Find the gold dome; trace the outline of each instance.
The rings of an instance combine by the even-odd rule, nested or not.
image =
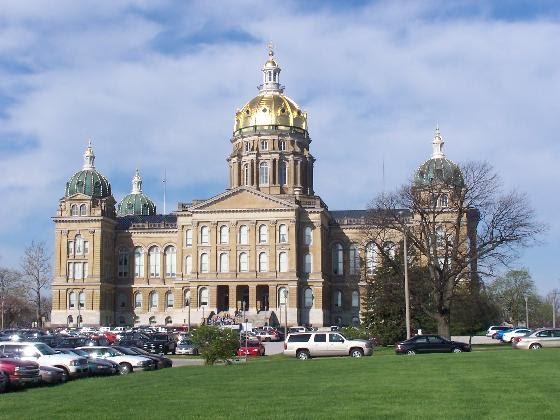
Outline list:
[[[242,108],[236,112],[234,132],[247,127],[260,126],[280,126],[280,128],[296,127],[307,131],[307,115],[294,101],[278,91],[263,91],[251,100]]]

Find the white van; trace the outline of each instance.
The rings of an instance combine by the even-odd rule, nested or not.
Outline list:
[[[284,343],[284,354],[290,356],[294,356],[302,360],[317,356],[350,356],[354,357],[371,356],[373,353],[373,344],[371,341],[362,339],[350,340],[346,338],[341,334],[337,332],[332,332],[310,331],[301,333],[293,333],[289,334]]]

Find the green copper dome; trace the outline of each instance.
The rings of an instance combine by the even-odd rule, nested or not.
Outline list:
[[[138,170],[137,170],[132,180],[132,192],[124,197],[118,205],[117,208],[117,216],[121,217],[131,215],[152,215],[156,214],[156,207],[149,197],[144,194],[141,187],[142,183]]]
[[[96,170],[93,164],[95,157],[90,143],[84,154],[84,165],[82,170],[74,174],[69,180],[66,185],[65,197],[69,197],[77,193],[81,193],[92,197],[103,198],[111,196],[111,187],[109,181],[100,173]]]
[[[443,140],[437,127],[433,142],[433,153],[432,158],[423,163],[416,172],[415,177],[415,184],[422,186],[428,186],[434,183],[438,183],[462,187],[464,186],[464,181],[462,173],[458,165],[446,158],[443,152]]]

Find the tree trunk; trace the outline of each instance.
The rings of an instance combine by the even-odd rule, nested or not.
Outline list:
[[[41,297],[40,292],[38,289],[37,296],[37,327],[41,328],[42,327],[41,318]]]
[[[450,338],[450,328],[449,317],[444,314],[445,315],[439,314],[439,313],[435,315],[436,323],[437,321],[438,334],[445,338],[451,339]]]

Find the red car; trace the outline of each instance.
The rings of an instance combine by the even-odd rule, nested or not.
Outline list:
[[[249,341],[246,343],[242,342],[242,345],[238,348],[237,353],[238,356],[265,356],[265,349],[263,345],[260,341]]]
[[[39,366],[36,362],[28,361],[23,361],[18,359],[8,358],[0,354],[0,371],[4,373],[7,377],[9,387],[18,387],[29,384],[35,384],[41,381]]]

